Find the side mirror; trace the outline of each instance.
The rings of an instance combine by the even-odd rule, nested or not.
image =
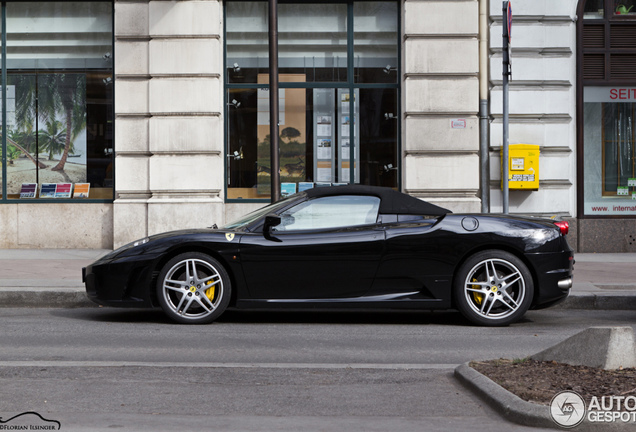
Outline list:
[[[274,214],[269,214],[265,216],[263,228],[263,232],[264,238],[268,240],[281,242],[281,240],[271,235],[272,228],[281,224],[281,216]]]

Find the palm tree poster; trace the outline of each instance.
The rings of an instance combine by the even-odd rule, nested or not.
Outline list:
[[[86,74],[68,73],[14,74],[8,77],[8,84],[15,96],[15,114],[6,117],[12,119],[6,124],[8,161],[7,168],[7,194],[19,193],[22,183],[83,183],[87,180],[86,149]],[[8,110],[11,108],[7,99]]]

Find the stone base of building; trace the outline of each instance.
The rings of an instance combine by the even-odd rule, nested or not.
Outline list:
[[[3,204],[0,208],[0,248],[5,249],[34,248],[109,249],[113,248],[113,205],[109,203],[87,203],[33,204]]]
[[[627,219],[623,218],[611,219],[580,219],[569,218],[565,219],[570,223],[570,232],[567,237],[570,245],[576,252],[583,253],[617,253],[636,252],[636,219]]]

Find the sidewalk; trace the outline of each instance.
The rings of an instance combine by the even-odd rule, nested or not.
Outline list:
[[[0,249],[0,307],[73,307],[98,306],[86,297],[84,285],[82,281],[82,268],[109,252],[109,250],[75,249]]]
[[[575,255],[574,276],[574,283],[569,298],[559,307],[575,309],[635,310],[636,310],[636,253],[607,253],[603,254],[585,253],[579,253]]]
[[[81,269],[110,250],[60,249],[0,249],[0,307],[80,307],[96,305],[87,299],[81,277]],[[574,285],[568,299],[558,307],[577,309],[605,309],[614,310],[627,309],[636,310],[636,253],[601,254],[575,253]]]

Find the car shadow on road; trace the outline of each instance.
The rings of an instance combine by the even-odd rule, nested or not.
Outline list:
[[[413,324],[460,325],[469,323],[458,312],[452,311],[323,311],[228,311],[217,321],[228,323],[261,323],[284,324],[378,324]]]
[[[352,324],[449,325],[471,326],[457,311],[247,311],[227,310],[214,324],[230,324],[234,323],[245,324]],[[101,308],[59,309],[52,310],[51,314],[68,318],[97,322],[126,323],[138,323],[180,325],[173,322],[159,309],[123,309],[100,307]]]

